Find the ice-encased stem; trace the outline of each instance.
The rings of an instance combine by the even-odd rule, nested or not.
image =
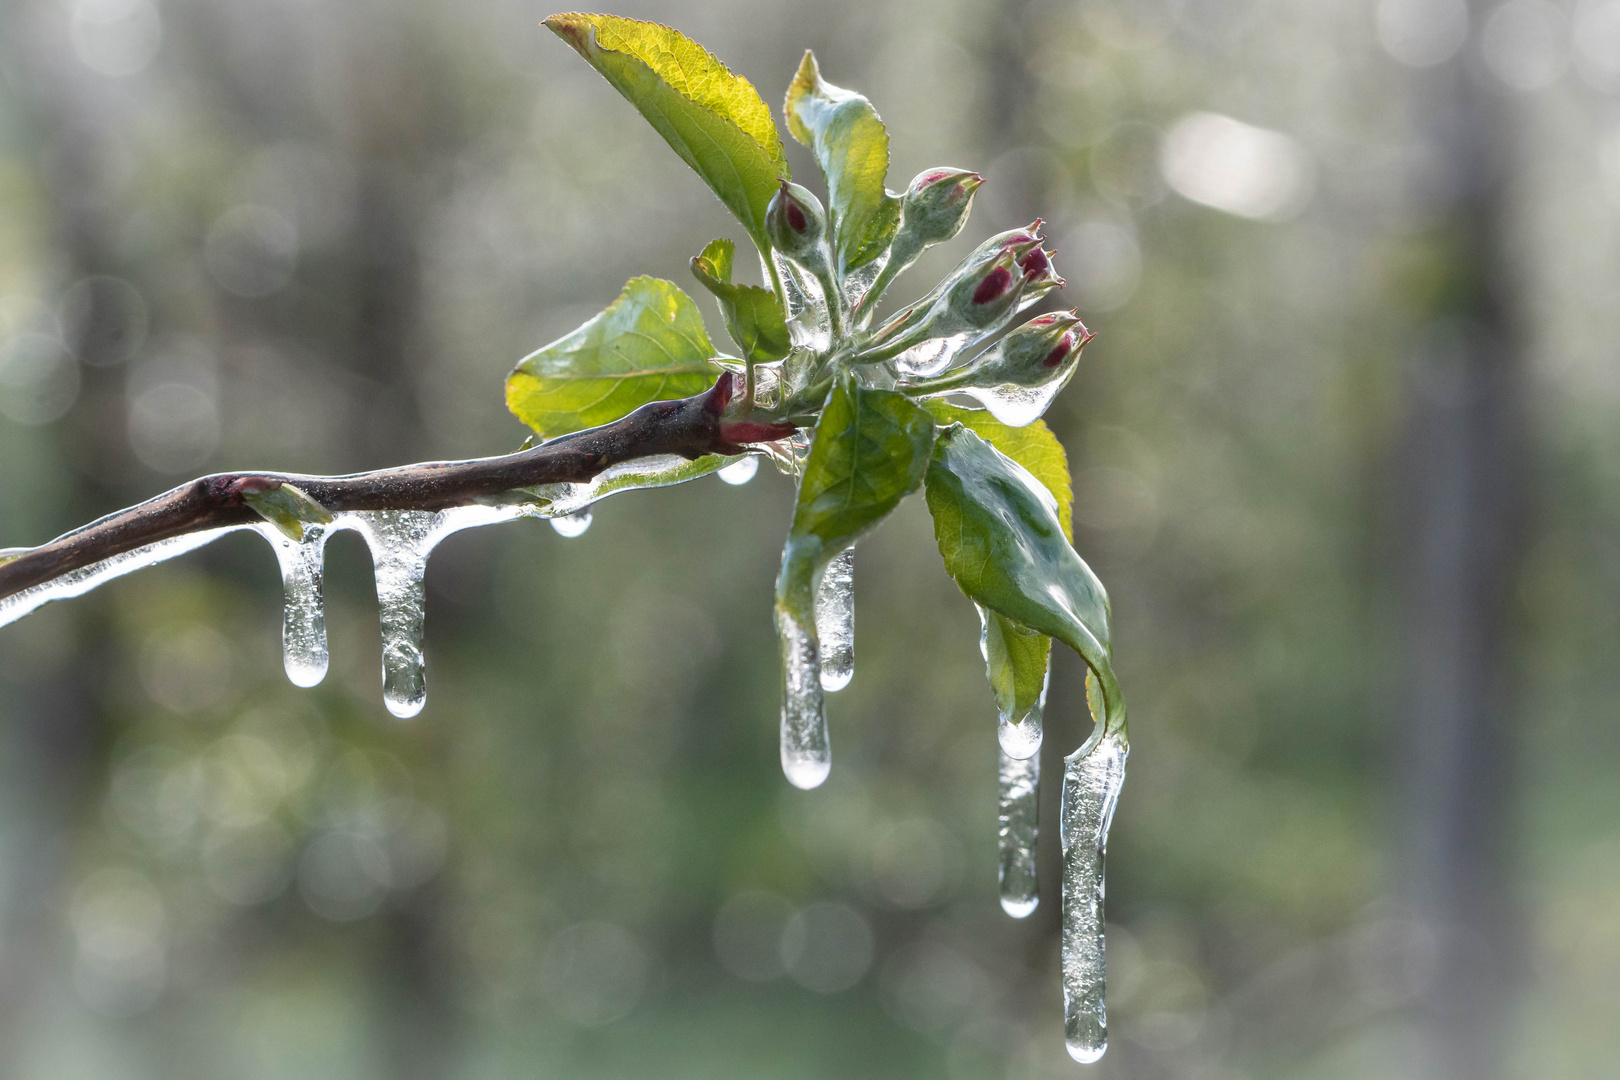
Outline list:
[[[1015,918],[1024,918],[1034,912],[1038,903],[1036,860],[1039,754],[1024,758],[1010,757],[1004,750],[999,753],[999,825],[1000,861],[999,872],[1000,902],[1007,914]]]
[[[784,774],[794,786],[808,790],[816,787],[825,781],[830,771],[830,745],[825,716],[823,690],[820,678],[819,648],[813,625],[808,625],[780,602],[776,610],[783,664],[783,695],[780,730],[780,754]]]
[[[272,525],[258,528],[271,544],[278,559],[284,586],[283,637],[284,666],[291,683],[301,687],[313,687],[322,681],[327,672],[329,661],[323,591],[324,547],[330,532],[324,524],[305,523],[302,540],[294,540]]]
[[[1104,869],[1107,835],[1124,777],[1128,746],[1122,734],[1108,733],[1087,743],[1067,758],[1061,798],[1060,829],[1063,858],[1061,967],[1065,1006],[1065,1036],[1068,1053],[1079,1062],[1095,1062],[1105,1053],[1107,1042],[1105,994]]]
[[[854,668],[854,632],[853,545],[838,554],[826,566],[817,595],[816,623],[821,655],[820,684],[825,691],[835,692],[845,687],[851,680]]]

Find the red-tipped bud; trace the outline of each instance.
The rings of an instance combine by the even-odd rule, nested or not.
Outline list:
[[[801,186],[784,180],[768,205],[765,222],[767,234],[774,247],[788,257],[815,272],[825,264],[827,255],[825,214],[821,203],[813,193]]]
[[[1072,311],[1043,315],[1018,327],[967,365],[935,379],[913,384],[928,397],[960,392],[980,399],[996,418],[1012,426],[1024,426],[1039,417],[1076,370],[1082,348],[1094,336]]]
[[[936,168],[920,174],[912,181],[903,197],[900,230],[908,245],[918,250],[953,238],[962,228],[970,211],[973,194],[984,181],[975,173],[957,168]]]

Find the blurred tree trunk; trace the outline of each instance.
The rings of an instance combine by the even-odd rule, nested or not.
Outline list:
[[[1504,95],[1486,84],[1466,50],[1415,82],[1423,132],[1441,157],[1450,200],[1437,242],[1450,261],[1449,278],[1410,381],[1407,431],[1399,462],[1406,512],[1400,515],[1401,593],[1405,610],[1407,698],[1398,723],[1409,747],[1403,832],[1407,849],[1406,901],[1433,940],[1436,960],[1421,1003],[1419,1075],[1447,1080],[1486,1080],[1499,1074],[1518,939],[1507,884],[1513,793],[1509,721],[1513,714],[1510,598],[1520,559],[1525,492],[1521,306],[1505,242],[1513,138]]]

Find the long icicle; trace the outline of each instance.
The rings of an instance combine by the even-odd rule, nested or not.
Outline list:
[[[1038,905],[1036,858],[1038,808],[1039,754],[1015,759],[1002,750],[999,754],[999,876],[1000,902],[1007,914],[1015,918],[1024,918],[1033,913]]]
[[[854,672],[854,595],[853,574],[854,548],[852,544],[832,559],[825,569],[817,595],[816,623],[821,653],[820,684],[825,691],[836,692],[848,685]]]
[[[780,757],[785,776],[794,786],[808,790],[823,784],[830,772],[830,743],[825,716],[823,689],[820,677],[819,648],[812,619],[809,625],[785,604],[778,603],[776,612],[782,653],[783,693],[780,732]]]
[[[427,557],[435,541],[440,514],[427,511],[377,511],[353,514],[373,556],[382,640],[382,674],[385,705],[394,716],[404,719],[415,716],[425,705],[426,689],[422,642],[425,600],[424,583]]]
[[[1124,777],[1128,745],[1122,733],[1105,733],[1089,741],[1066,759],[1061,801],[1060,827],[1063,858],[1062,977],[1065,1005],[1065,1034],[1067,1050],[1076,1061],[1087,1063],[1100,1059],[1108,1046],[1105,997],[1104,870],[1107,835]]]

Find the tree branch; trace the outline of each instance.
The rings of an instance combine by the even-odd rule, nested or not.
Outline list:
[[[531,449],[503,456],[465,461],[425,463],[338,477],[255,472],[217,474],[199,478],[145,502],[107,516],[0,564],[0,599],[106,559],[167,539],[208,529],[263,520],[243,499],[245,492],[271,490],[283,483],[294,484],[329,511],[396,510],[441,510],[522,487],[561,482],[585,483],[608,467],[632,459],[663,454],[695,459],[711,454],[738,454],[745,443],[778,440],[795,430],[795,425],[738,420],[723,415],[740,386],[741,376],[727,372],[707,392],[690,398],[650,403],[615,422],[557,438]]]

